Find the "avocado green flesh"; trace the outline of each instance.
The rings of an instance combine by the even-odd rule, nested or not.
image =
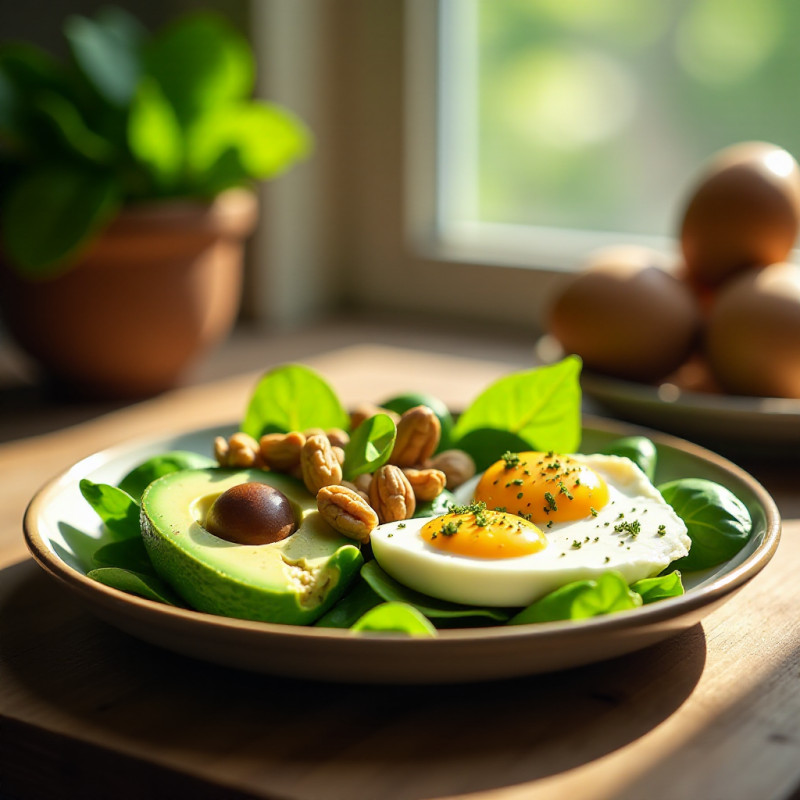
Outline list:
[[[143,540],[157,573],[197,610],[234,617],[291,624],[309,624],[323,614],[343,593],[352,578],[357,574],[363,559],[355,543],[333,530],[318,512],[315,500],[300,482],[284,475],[256,470],[231,470],[211,468],[176,472],[158,479],[149,486],[142,497],[141,523]],[[285,494],[292,505],[298,524],[296,532],[280,542],[262,545],[242,545],[226,541],[208,532],[201,524],[205,513],[215,497],[235,485],[253,481],[267,483]]]

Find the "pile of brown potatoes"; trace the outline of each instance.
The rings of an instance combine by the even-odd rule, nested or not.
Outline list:
[[[777,146],[759,141],[730,146],[711,159],[685,203],[679,231],[681,256],[676,260],[645,247],[622,245],[594,252],[555,298],[549,311],[548,329],[565,351],[581,356],[587,369],[640,383],[673,380],[690,388],[746,395],[800,398],[800,266],[788,262],[800,228],[800,166],[791,154]]]

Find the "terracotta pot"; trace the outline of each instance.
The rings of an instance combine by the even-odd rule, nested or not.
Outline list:
[[[236,190],[224,193],[209,204],[176,201],[124,209],[73,268],[51,280],[31,282],[20,279],[7,265],[0,264],[0,303],[7,328],[21,347],[41,366],[49,378],[89,395],[124,398],[148,396],[176,385],[200,355],[227,335],[236,317],[241,296],[243,243],[255,225],[258,204],[252,192]]]

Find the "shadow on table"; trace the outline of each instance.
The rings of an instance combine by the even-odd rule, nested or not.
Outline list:
[[[478,791],[530,782],[593,761],[632,742],[663,722],[687,699],[700,678],[706,659],[705,635],[700,624],[667,641],[619,659],[558,673],[482,684],[426,687],[390,687],[328,684],[261,676],[198,662],[145,644],[101,623],[28,560],[0,571],[0,666],[4,688],[46,726],[78,732],[81,739],[137,758],[149,755],[179,771],[223,781],[229,777],[239,788],[293,798],[420,798]],[[92,777],[98,766],[85,756],[87,763],[72,763],[71,774]],[[132,782],[148,772],[131,772]],[[352,665],[357,681],[359,664]]]
[[[85,422],[129,405],[130,401],[106,400],[108,401],[89,400],[58,392],[49,387],[31,384],[11,387],[0,386],[0,443],[48,433]]]

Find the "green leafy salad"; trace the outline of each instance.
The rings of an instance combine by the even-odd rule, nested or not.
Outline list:
[[[570,356],[557,364],[505,376],[488,387],[456,419],[439,399],[414,392],[347,410],[323,377],[303,365],[285,365],[265,374],[254,389],[237,432],[210,438],[207,452],[173,451],[155,455],[132,469],[116,486],[82,479],[79,491],[103,521],[100,539],[92,539],[90,579],[153,601],[213,614],[276,623],[433,637],[442,628],[511,625],[582,619],[631,609],[684,594],[681,572],[706,570],[732,558],[749,540],[752,524],[747,508],[724,486],[692,476],[655,486],[658,453],[653,441],[638,435],[606,442],[601,453],[581,454],[580,360]]]

